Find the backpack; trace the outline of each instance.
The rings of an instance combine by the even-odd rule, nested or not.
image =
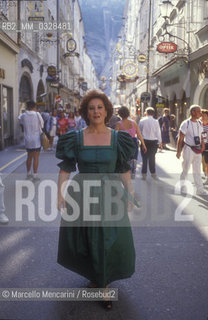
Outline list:
[[[175,139],[176,145],[177,145],[179,137],[180,130],[179,132],[178,130],[178,132]],[[187,129],[188,129],[190,121],[189,119],[187,122]],[[184,140],[182,143],[182,150],[185,144]]]

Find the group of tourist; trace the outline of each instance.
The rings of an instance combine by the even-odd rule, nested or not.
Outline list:
[[[66,116],[62,109],[58,114],[55,110],[49,115],[37,113],[34,101],[27,102],[27,111],[19,117],[20,122],[24,129],[25,144],[28,155],[26,163],[27,173],[27,178],[36,181],[37,177],[38,160],[40,151],[40,134],[43,130],[49,135],[52,146],[54,136],[58,134],[59,138],[56,150],[56,157],[62,160],[59,164],[58,193],[57,206],[62,216],[59,236],[58,255],[58,263],[67,268],[85,277],[90,281],[89,288],[107,288],[112,281],[129,277],[135,272],[135,252],[131,229],[128,217],[129,204],[139,205],[134,195],[134,190],[131,177],[134,178],[138,151],[138,138],[141,142],[142,170],[142,179],[146,181],[148,161],[151,175],[153,179],[158,180],[155,167],[155,156],[158,148],[165,148],[169,142],[168,137],[170,129],[169,109],[164,110],[164,114],[160,125],[158,120],[154,118],[155,110],[149,106],[145,111],[146,115],[139,120],[139,125],[129,117],[129,109],[124,106],[119,109],[118,116],[113,115],[113,107],[109,99],[103,92],[96,90],[90,90],[83,98],[80,107],[80,114],[71,112]],[[208,195],[202,183],[201,172],[202,152],[204,156],[204,168],[208,184],[208,110],[203,110],[197,105],[191,105],[190,110],[190,118],[182,122],[179,129],[179,136],[177,140],[177,159],[183,154],[182,173],[180,177],[182,190],[186,187],[185,182],[189,169],[192,163],[194,180],[198,195]],[[68,203],[65,196],[66,186],[68,189],[66,194],[73,194],[74,200],[79,206],[80,213],[75,226],[69,223],[73,210],[72,203]],[[118,188],[119,200],[121,204],[115,206],[113,201],[109,206],[110,199],[114,201],[116,188]],[[103,300],[103,306],[108,310],[112,308],[112,301],[108,298]],[[78,165],[78,172],[72,179],[74,183],[68,185],[70,173],[77,171]],[[92,201],[93,196],[102,201],[96,203]],[[101,223],[97,224],[98,212],[101,217]],[[85,219],[86,209],[88,213],[87,226]],[[122,223],[118,226],[117,214]],[[32,161],[33,163],[33,174],[31,173]],[[74,185],[78,191],[74,193]]]
[[[67,132],[76,129],[76,130],[80,130],[82,128],[86,127],[86,124],[83,118],[79,115],[79,111],[77,109],[75,112],[69,111],[71,112],[67,113],[62,109],[58,110],[53,110],[49,115],[49,112],[44,112],[41,114],[44,120],[44,131],[49,138],[50,140],[50,146],[49,151],[52,147],[53,143],[53,138],[57,135],[58,137]],[[47,117],[44,115],[47,114]]]

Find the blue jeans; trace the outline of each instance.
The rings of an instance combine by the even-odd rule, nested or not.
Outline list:
[[[145,144],[147,148],[147,152],[145,153],[144,154],[143,150],[141,146],[141,154],[143,163],[142,166],[142,174],[146,174],[147,172],[147,164],[149,160],[149,169],[151,174],[154,174],[155,172],[155,156],[157,152],[158,146],[158,140],[148,140],[144,139]]]

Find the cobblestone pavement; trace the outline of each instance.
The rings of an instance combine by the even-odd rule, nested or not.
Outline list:
[[[136,192],[141,204],[141,208],[130,213],[136,253],[136,269],[134,274],[131,278],[112,283],[111,287],[118,288],[118,301],[113,303],[113,309],[109,312],[103,309],[100,302],[90,301],[45,301],[21,301],[23,302],[0,301],[0,319],[25,320],[80,320],[85,319],[140,320],[208,320],[208,278],[207,273],[208,257],[207,228],[208,224],[207,199],[195,195],[190,175],[190,184],[193,188],[193,194],[185,197],[177,192],[176,187],[181,168],[181,161],[177,160],[174,151],[164,151],[157,154],[157,171],[160,181],[155,181],[148,176],[147,181],[141,181],[139,172],[141,167],[140,159],[137,168],[137,175],[134,183]],[[60,266],[56,262],[58,235],[58,225],[40,226],[33,227],[33,225],[19,226],[14,224],[15,208],[15,180],[19,177],[25,178],[25,164],[21,163],[14,171],[3,179],[6,187],[5,200],[8,216],[11,222],[8,226],[0,226],[0,288],[82,288],[87,286],[88,280]],[[45,152],[40,155],[40,177],[48,177],[57,178],[57,161],[53,153]],[[38,182],[34,190],[38,190]],[[39,200],[35,198],[35,205]],[[183,221],[191,218],[191,221]]]

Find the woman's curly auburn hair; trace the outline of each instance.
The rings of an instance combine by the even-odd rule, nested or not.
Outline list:
[[[93,89],[88,91],[83,98],[80,105],[80,109],[79,110],[80,114],[87,124],[88,125],[89,125],[88,114],[88,108],[89,102],[93,99],[100,99],[103,101],[105,108],[107,112],[107,117],[106,115],[105,123],[107,123],[110,119],[112,117],[113,111],[113,106],[111,102],[106,95],[106,94],[99,90],[97,90]]]

